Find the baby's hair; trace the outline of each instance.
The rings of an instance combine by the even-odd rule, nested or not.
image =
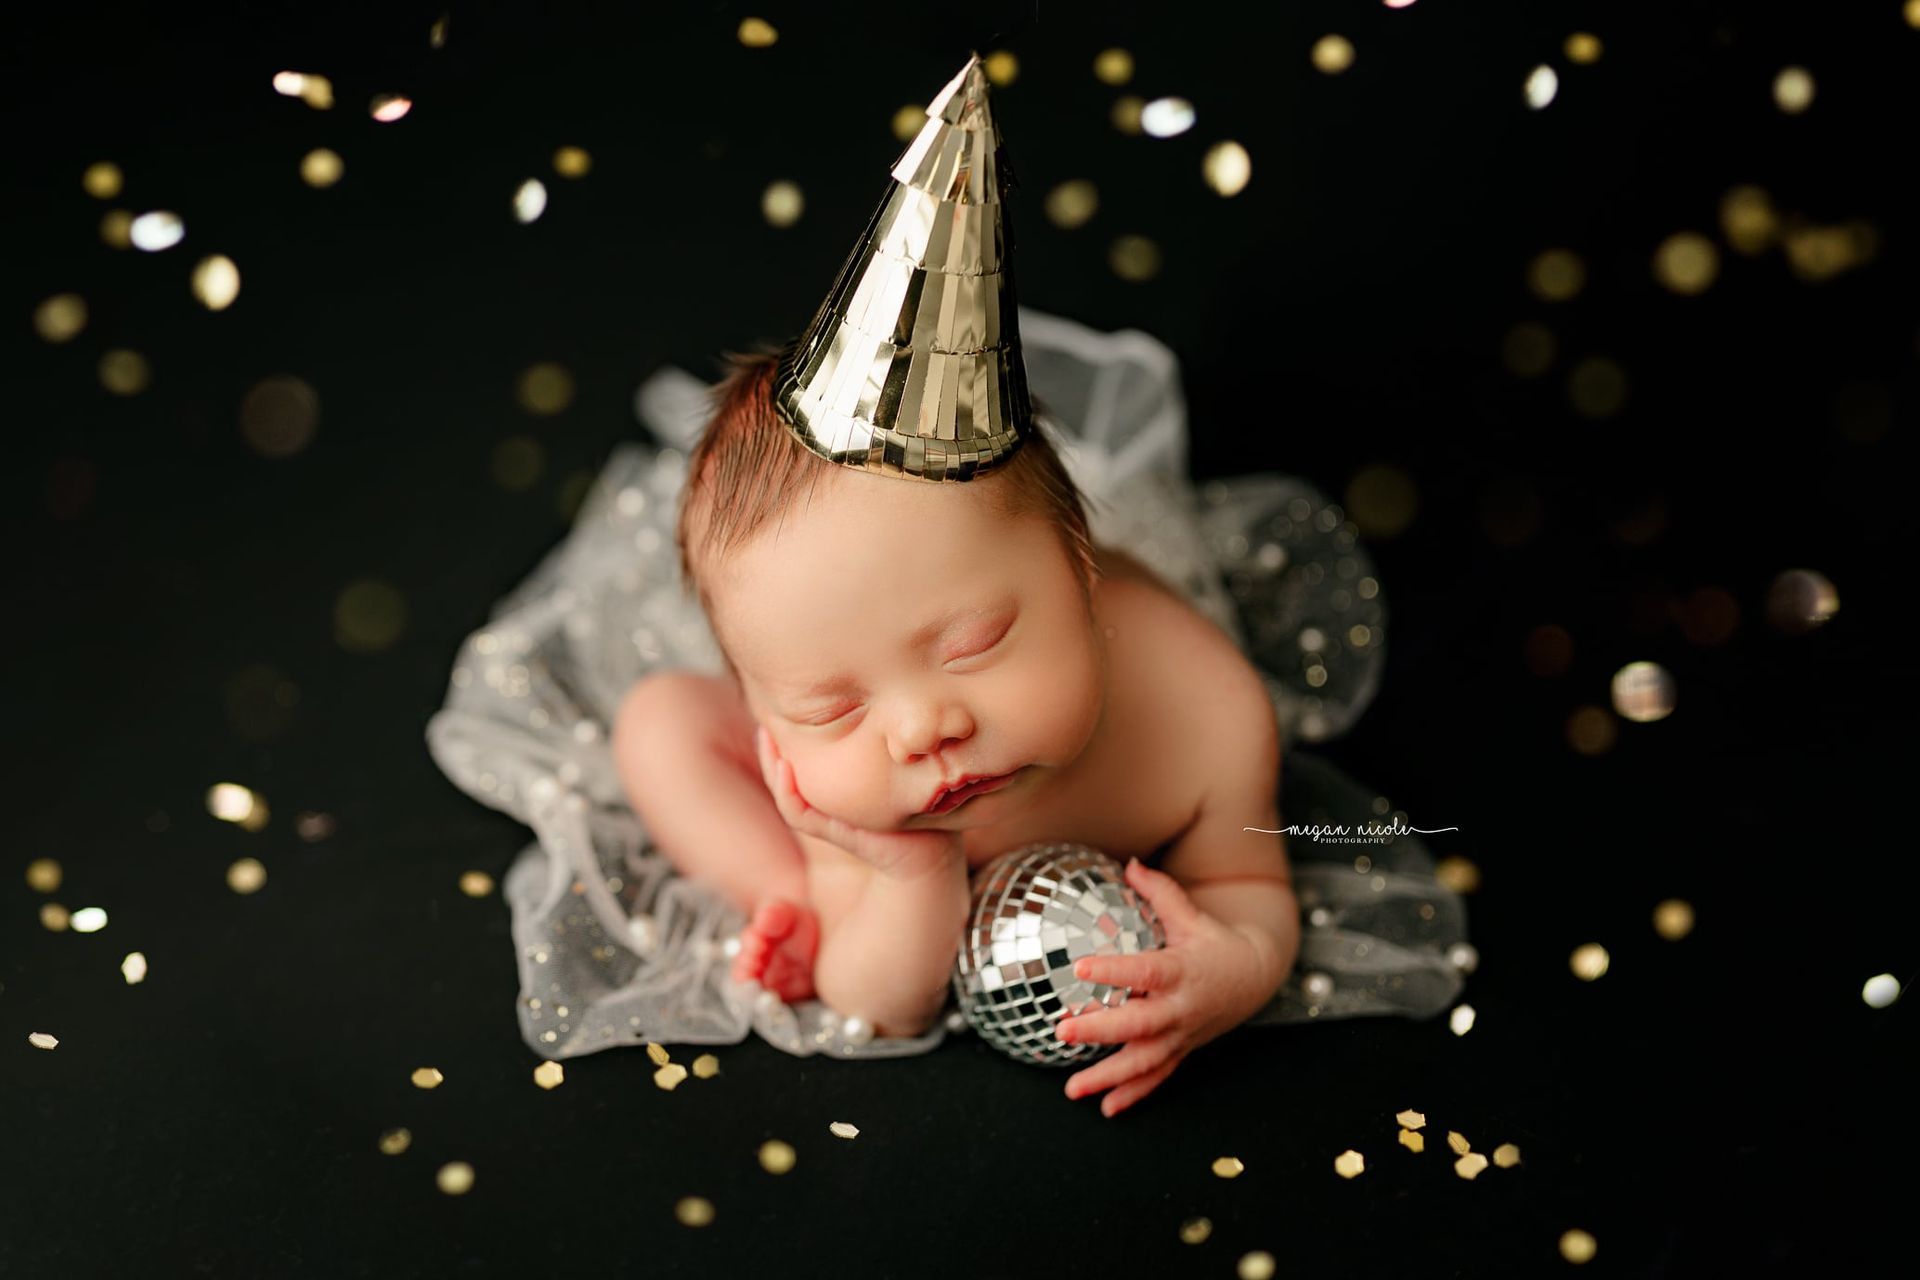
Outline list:
[[[711,620],[710,596],[701,574],[723,556],[750,541],[769,521],[779,521],[801,496],[803,476],[808,498],[826,473],[836,473],[833,483],[926,483],[861,474],[812,452],[792,434],[774,404],[775,378],[784,347],[762,343],[747,352],[728,352],[723,356],[724,378],[709,391],[712,413],[690,456],[676,531],[684,593],[695,596]],[[973,480],[940,482],[949,485],[972,485],[997,475],[1003,479],[986,487],[1005,517],[1036,511],[1051,520],[1073,564],[1084,596],[1099,575],[1085,507],[1090,500],[1074,484],[1051,441],[1037,422],[1033,431],[1012,456]],[[1035,397],[1036,416],[1045,411]]]

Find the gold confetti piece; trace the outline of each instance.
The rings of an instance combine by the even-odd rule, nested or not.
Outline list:
[[[1398,1113],[1395,1118],[1399,1125],[1404,1128],[1416,1130],[1425,1126],[1426,1118],[1422,1113],[1409,1109]]]
[[[646,1053],[656,1067],[668,1065],[671,1061],[670,1053],[664,1046],[653,1042],[647,1042],[645,1046]]]
[[[857,1137],[859,1133],[859,1129],[850,1123],[836,1121],[829,1124],[830,1132],[838,1137],[849,1139]]]
[[[300,177],[308,185],[318,190],[334,186],[344,174],[344,162],[337,152],[327,148],[316,148],[303,156],[300,167]]]
[[[112,349],[103,354],[97,366],[97,373],[102,386],[110,393],[121,396],[131,396],[139,393],[149,385],[151,373],[149,362],[140,353],[124,349]]]
[[[1469,859],[1456,855],[1451,855],[1442,859],[1435,868],[1435,875],[1442,885],[1457,893],[1468,894],[1475,892],[1480,887],[1481,875],[1479,868]]]
[[[1515,1144],[1505,1143],[1497,1146],[1492,1155],[1492,1160],[1495,1165],[1501,1168],[1510,1168],[1518,1165],[1521,1161],[1519,1148]]]
[[[1006,50],[996,50],[989,53],[982,61],[982,69],[990,83],[997,87],[1004,87],[1014,82],[1019,73],[1019,64],[1016,55]]]
[[[1160,248],[1153,240],[1145,236],[1129,234],[1116,237],[1109,250],[1109,265],[1114,274],[1123,280],[1136,283],[1152,279],[1160,272],[1162,257]]]
[[[395,122],[405,117],[410,111],[413,104],[411,100],[401,95],[389,93],[377,94],[370,100],[369,112],[373,120],[384,123]]]
[[[1455,1131],[1448,1131],[1447,1140],[1449,1146],[1456,1155],[1463,1155],[1468,1153],[1471,1149],[1469,1140],[1463,1135]]]
[[[1610,958],[1605,948],[1598,943],[1589,943],[1576,948],[1569,960],[1570,967],[1575,976],[1584,981],[1594,981],[1605,975],[1609,968]]]
[[[226,877],[228,886],[234,893],[251,894],[261,889],[266,881],[266,869],[258,860],[250,857],[243,857],[229,865]]]
[[[1179,1237],[1184,1244],[1195,1245],[1205,1242],[1211,1236],[1213,1223],[1206,1217],[1193,1217],[1184,1221],[1179,1228]]]
[[[671,1091],[687,1078],[688,1074],[686,1067],[676,1063],[670,1063],[657,1069],[653,1077],[656,1086],[667,1091]]]
[[[50,931],[58,932],[67,930],[70,922],[70,913],[64,905],[57,903],[47,903],[40,906],[39,917],[41,924]]]
[[[56,859],[43,857],[29,863],[26,873],[26,881],[30,888],[38,892],[49,893],[56,891],[62,882],[63,873],[61,865]]]
[[[1862,999],[1869,1007],[1877,1009],[1888,1007],[1900,998],[1903,989],[1898,979],[1890,973],[1883,973],[1874,976],[1867,980],[1862,989]]]
[[[241,280],[237,265],[225,255],[212,255],[200,260],[193,269],[191,280],[192,291],[197,299],[210,310],[221,311],[230,306],[240,292]]]
[[[1322,72],[1330,75],[1342,73],[1352,65],[1355,55],[1354,45],[1342,35],[1329,34],[1320,38],[1313,46],[1311,56],[1313,65]]]
[[[1781,111],[1790,114],[1797,114],[1804,111],[1813,101],[1815,90],[1813,77],[1804,67],[1790,66],[1779,72],[1773,83],[1774,100]]]
[[[425,1089],[435,1088],[443,1082],[444,1076],[439,1070],[431,1067],[422,1067],[415,1070],[411,1076],[412,1083],[417,1087]]]
[[[99,230],[102,241],[110,247],[117,249],[126,249],[131,247],[131,229],[133,217],[130,211],[119,209],[108,211],[101,219]]]
[[[1243,1172],[1245,1167],[1242,1161],[1236,1157],[1225,1156],[1215,1159],[1212,1163],[1212,1171],[1218,1177],[1225,1179],[1235,1178]]]
[[[1400,1143],[1414,1153],[1422,1153],[1424,1149],[1424,1138],[1422,1134],[1409,1129],[1400,1129],[1399,1134]]]
[[[675,1203],[675,1215],[679,1222],[688,1227],[703,1227],[709,1225],[714,1219],[715,1209],[712,1203],[703,1197],[695,1196],[686,1196]]]
[[[122,172],[116,164],[102,161],[89,165],[82,173],[82,186],[87,194],[99,199],[110,199],[120,194],[124,181]]]
[[[28,1040],[34,1047],[47,1050],[57,1047],[59,1040],[50,1033],[34,1032],[29,1035]]]
[[[494,879],[484,871],[470,870],[461,875],[458,882],[460,890],[463,894],[472,898],[483,898],[494,892]]]
[[[781,180],[768,184],[763,193],[761,203],[762,216],[771,226],[784,227],[792,225],[798,221],[804,211],[805,204],[804,197],[798,185],[790,181]]]
[[[135,951],[127,954],[121,964],[121,971],[126,984],[135,985],[144,981],[148,967],[146,959],[141,952]]]
[[[1134,75],[1134,60],[1130,52],[1123,48],[1114,47],[1103,50],[1096,57],[1093,64],[1094,76],[1103,83],[1114,86],[1125,85]]]
[[[348,652],[373,653],[388,649],[405,630],[407,615],[405,598],[395,587],[383,581],[369,578],[354,581],[344,588],[336,599],[334,611],[334,637],[337,644]]]
[[[1653,921],[1655,930],[1664,940],[1677,941],[1687,936],[1695,926],[1695,913],[1691,904],[1681,899],[1667,899],[1659,903],[1654,910]]]
[[[62,293],[47,298],[36,307],[33,317],[34,328],[41,338],[50,343],[64,343],[76,336],[84,329],[88,315],[86,303],[80,295],[72,293]]]
[[[551,1090],[564,1082],[564,1069],[561,1063],[549,1060],[543,1062],[534,1069],[533,1076],[535,1083],[544,1089]]]
[[[552,166],[558,175],[571,179],[583,178],[590,172],[592,161],[591,154],[582,147],[568,145],[557,148],[552,159]]]
[[[546,208],[548,200],[546,186],[537,179],[528,178],[516,189],[512,202],[513,217],[522,224],[530,224],[538,219]]]
[[[1597,1251],[1597,1242],[1591,1234],[1581,1229],[1570,1229],[1560,1237],[1559,1246],[1560,1253],[1567,1262],[1577,1265],[1584,1264],[1592,1260]]]
[[[378,1140],[378,1148],[383,1154],[394,1155],[401,1154],[408,1150],[411,1144],[411,1132],[403,1126],[383,1131]]]
[[[720,1070],[720,1064],[716,1056],[710,1053],[698,1055],[692,1064],[692,1073],[699,1079],[709,1079],[717,1075]]]
[[[1134,95],[1123,95],[1114,102],[1110,114],[1111,123],[1118,132],[1129,135],[1138,135],[1142,132],[1141,117],[1145,104],[1144,98]]]
[[[764,19],[757,17],[746,17],[739,23],[736,33],[736,38],[741,45],[750,48],[761,48],[773,46],[778,40],[778,30]]]
[[[1237,1274],[1240,1280],[1270,1280],[1275,1273],[1276,1266],[1274,1257],[1269,1251],[1257,1250],[1242,1255],[1237,1264]]]
[[[796,1164],[796,1151],[791,1145],[783,1141],[775,1139],[764,1142],[758,1149],[759,1164],[769,1173],[779,1175],[789,1172]]]
[[[75,932],[86,933],[96,932],[106,926],[108,919],[106,911],[98,907],[87,907],[74,912],[70,919],[70,926]]]
[[[1242,144],[1234,141],[1225,141],[1214,144],[1203,157],[1202,171],[1207,185],[1224,198],[1235,196],[1245,188],[1250,179],[1251,171],[1250,155]]]
[[[1488,1167],[1487,1157],[1478,1153],[1469,1153],[1461,1156],[1454,1164],[1455,1172],[1464,1179],[1473,1180]]]
[[[1364,1171],[1365,1166],[1364,1157],[1356,1151],[1349,1149],[1337,1156],[1334,1162],[1335,1173],[1344,1178],[1352,1179]]]
[[[474,1183],[475,1177],[472,1165],[463,1161],[454,1161],[441,1166],[436,1174],[436,1183],[441,1191],[449,1195],[462,1195],[470,1191]]]
[[[1098,190],[1093,182],[1082,179],[1074,179],[1059,184],[1048,193],[1044,202],[1044,210],[1049,221],[1064,229],[1076,229],[1090,220],[1098,208]]]

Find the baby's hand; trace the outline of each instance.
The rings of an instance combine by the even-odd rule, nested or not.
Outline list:
[[[799,792],[792,764],[779,755],[778,747],[762,727],[756,726],[756,747],[764,779],[783,819],[795,830],[832,843],[872,866],[876,871],[898,879],[912,879],[945,866],[950,859],[965,859],[959,833],[947,831],[879,832],[856,827],[809,804]]]

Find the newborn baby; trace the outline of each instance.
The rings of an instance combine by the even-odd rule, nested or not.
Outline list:
[[[1063,1020],[1062,1039],[1126,1045],[1067,1081],[1070,1098],[1111,1088],[1103,1108],[1111,1116],[1159,1084],[1184,1055],[1263,1008],[1295,961],[1299,921],[1277,814],[1279,727],[1261,677],[1230,638],[1133,558],[1090,542],[1081,499],[1046,437],[1036,432],[1004,463],[968,481],[933,483],[867,474],[820,458],[791,437],[773,407],[775,352],[735,357],[690,465],[679,525],[684,584],[697,593],[727,662],[727,675],[655,671],[628,692],[613,725],[612,749],[626,792],[656,845],[682,874],[709,884],[748,916],[732,976],[758,982],[788,1001],[817,997],[840,1014],[866,1017],[878,1035],[921,1035],[942,1009],[971,903],[974,872],[1003,853],[1040,840],[1081,841],[1129,863],[1128,880],[1161,914],[1169,945],[1141,955],[1084,958],[1085,977],[1132,990],[1124,1004]]]

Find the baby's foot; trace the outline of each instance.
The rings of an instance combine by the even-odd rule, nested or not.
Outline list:
[[[756,981],[788,1003],[814,998],[813,967],[819,939],[818,917],[809,907],[783,898],[772,898],[762,902],[740,935],[741,946],[731,970],[734,981]]]

